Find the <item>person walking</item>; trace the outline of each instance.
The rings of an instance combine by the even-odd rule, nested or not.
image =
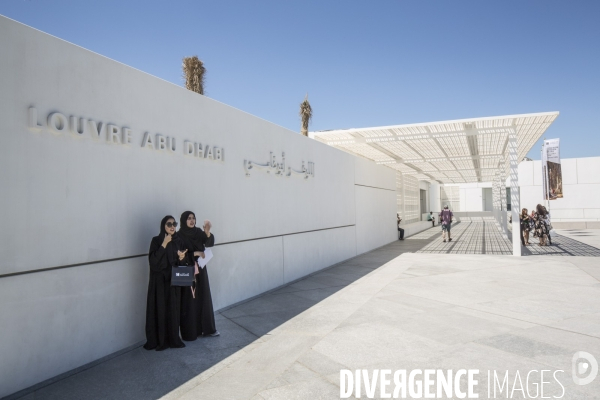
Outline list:
[[[452,222],[453,214],[451,210],[449,210],[448,205],[445,205],[443,210],[440,212],[438,217],[442,227],[442,234],[443,242],[446,242],[446,232],[448,236],[448,242],[452,241],[451,234],[451,226]]]
[[[404,240],[404,229],[400,227],[400,224],[402,220],[398,212],[397,217],[397,224],[398,230],[399,240]]]

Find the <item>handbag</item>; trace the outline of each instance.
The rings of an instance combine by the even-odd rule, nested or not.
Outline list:
[[[194,266],[173,266],[171,269],[171,286],[184,286],[191,287],[195,281],[195,275]]]

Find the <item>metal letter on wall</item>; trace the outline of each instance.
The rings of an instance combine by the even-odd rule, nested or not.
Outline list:
[[[107,123],[71,114],[67,119],[67,114],[52,110],[42,122],[38,117],[38,109],[34,106],[30,106],[27,111],[27,128],[33,132],[42,132],[46,130],[58,136],[62,134],[70,133],[69,137],[78,138],[91,138],[95,141],[124,146],[129,146],[138,141],[134,130],[128,126],[121,126],[111,123]],[[146,130],[141,141],[141,148],[151,149],[173,154],[177,153],[201,159],[206,159],[222,163],[224,159],[224,149],[213,145],[197,143],[190,140],[183,140],[183,146],[178,146],[178,138],[171,136],[167,136],[159,133],[155,135]]]
[[[284,151],[282,154],[282,160],[279,164],[276,159],[276,155],[272,152],[270,152],[269,160],[265,163],[259,163],[248,160],[244,160],[244,168],[246,172],[246,176],[250,176],[251,169],[257,169],[265,171],[269,173],[273,172],[277,176],[284,176],[289,177],[293,175],[303,176],[305,180],[310,177],[314,177],[314,163],[309,161],[305,163],[303,160],[300,170],[296,170],[286,165],[285,156]]]

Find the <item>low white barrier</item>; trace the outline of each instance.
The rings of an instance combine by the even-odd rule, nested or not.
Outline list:
[[[432,227],[432,225],[431,221],[418,221],[420,222],[409,223],[411,224],[403,225],[401,223],[400,227],[405,230],[404,238],[406,238],[421,232]],[[439,227],[437,223],[436,221],[436,227]]]

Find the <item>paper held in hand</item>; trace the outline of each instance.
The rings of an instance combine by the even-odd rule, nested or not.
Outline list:
[[[205,248],[204,255],[205,253],[205,258],[203,258],[199,257],[197,263],[198,261],[198,265],[202,268],[204,268],[210,259],[212,259],[213,255],[212,250],[209,248]]]

